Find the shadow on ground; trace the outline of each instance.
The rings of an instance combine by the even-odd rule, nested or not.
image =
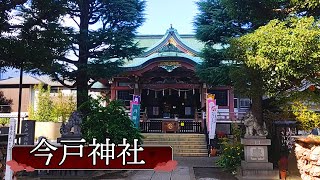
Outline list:
[[[233,175],[229,173],[224,171],[220,168],[202,167],[196,167],[192,168],[194,169],[195,178],[198,180],[237,180]]]

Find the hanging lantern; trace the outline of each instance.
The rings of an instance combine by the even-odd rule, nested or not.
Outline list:
[[[185,99],[187,99],[187,91],[185,91],[184,98]]]
[[[316,89],[315,85],[310,85],[308,89],[312,92],[316,90]]]
[[[178,91],[178,95],[180,98],[180,88]]]
[[[157,98],[157,91],[155,91],[155,98]]]
[[[171,95],[171,89],[169,89],[169,95]]]
[[[165,90],[163,88],[163,93],[162,93],[164,97],[165,93]]]
[[[149,95],[150,91],[149,93],[149,88],[147,91],[147,95]]]

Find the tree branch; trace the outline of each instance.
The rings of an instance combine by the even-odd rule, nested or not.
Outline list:
[[[79,56],[76,51],[75,47],[72,45],[71,48],[75,56],[79,57]]]
[[[63,80],[59,78],[58,74],[56,73],[54,73],[55,80],[56,80],[64,86],[69,88],[73,88],[76,87],[76,82],[71,85],[67,84],[63,81],[65,81],[63,78]]]
[[[67,63],[76,64],[79,62],[77,61],[75,61],[65,57],[61,57],[59,60],[67,62]]]
[[[80,28],[80,24],[74,19],[74,16],[70,16],[72,20],[76,23],[79,28]]]

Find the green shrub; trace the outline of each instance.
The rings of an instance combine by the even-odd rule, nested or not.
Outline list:
[[[55,121],[59,121],[65,122],[70,117],[71,113],[75,111],[76,109],[76,104],[75,99],[73,95],[63,95],[63,93],[59,90],[57,95],[53,100],[53,106],[52,115]]]
[[[0,118],[0,124],[3,126],[7,125],[8,123],[9,125],[10,118]]]
[[[31,104],[28,111],[29,119],[36,120],[42,122],[46,122],[55,121],[54,117],[52,115],[53,107],[53,103],[50,96],[50,86],[49,86],[46,88],[42,87],[44,86],[43,84],[39,84],[34,87],[34,89],[38,91],[37,100],[36,99],[37,106],[36,111]]]
[[[37,108],[35,110],[32,104],[29,106],[28,111],[29,119],[30,119],[42,122],[55,122],[66,121],[74,110],[76,109],[76,103],[73,95],[69,95],[67,96],[62,94],[62,93],[59,89],[57,96],[51,96],[50,91],[51,87],[49,86],[46,88],[43,87],[43,84],[39,84],[34,87],[34,88],[38,93],[36,103]]]
[[[299,123],[300,121],[300,128],[304,130],[310,130],[316,127],[320,127],[320,113],[310,110],[311,109],[308,105],[298,101],[295,101],[291,106],[293,114],[296,116],[296,119]]]
[[[83,137],[88,141],[86,142],[91,142],[93,138],[97,138],[97,142],[104,143],[106,138],[109,138],[113,143],[117,144],[122,143],[124,137],[126,138],[128,143],[133,143],[133,140],[136,139],[141,143],[142,137],[140,133],[139,129],[135,128],[133,123],[125,111],[124,105],[119,101],[113,101],[109,102],[105,108],[101,103],[108,100],[100,98],[98,99],[89,98],[89,101],[81,106],[80,109],[87,113],[86,117],[83,121],[81,126],[81,130]]]
[[[241,141],[241,137],[243,134],[242,130],[237,123],[233,123],[232,122],[231,127],[233,138],[231,139],[226,138],[222,138],[220,151],[221,149],[221,154],[219,160],[217,161],[217,165],[231,172],[235,172],[237,168],[237,167],[241,165],[241,160],[243,159],[244,155],[244,148],[242,144],[240,143]]]
[[[237,167],[241,165],[241,160],[243,159],[244,155],[244,150],[243,145],[238,142],[236,143],[230,143],[228,139],[225,139],[222,144],[222,153],[220,156],[219,160],[217,161],[217,165],[231,172],[232,172],[236,171]]]

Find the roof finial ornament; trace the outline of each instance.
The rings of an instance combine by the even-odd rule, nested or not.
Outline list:
[[[171,30],[173,28],[171,23],[170,26]]]

